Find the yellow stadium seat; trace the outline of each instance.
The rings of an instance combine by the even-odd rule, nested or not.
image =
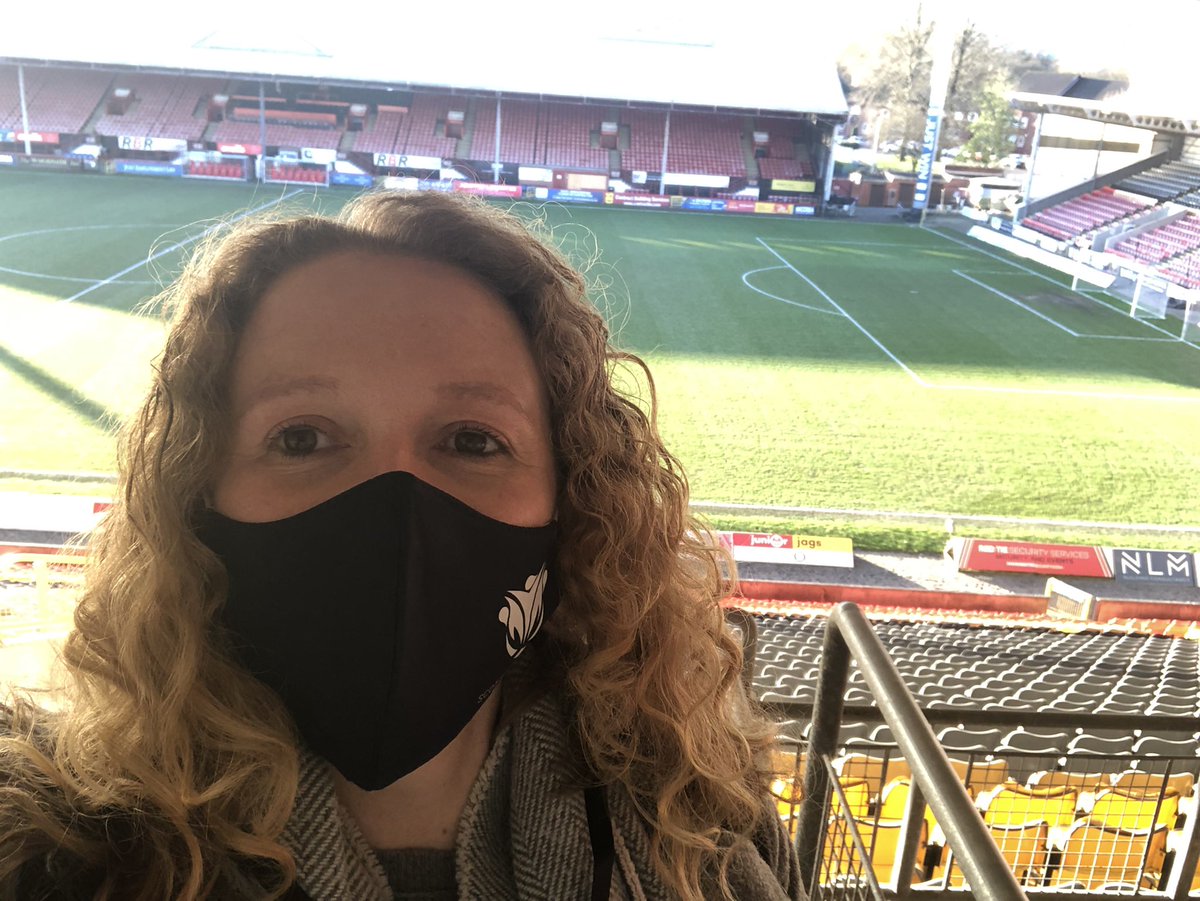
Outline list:
[[[1165,785],[1166,791],[1172,791],[1185,798],[1192,790],[1194,782],[1193,773],[1183,772],[1168,776],[1136,770],[1126,770],[1118,775],[1111,788],[1130,794],[1157,794]]]
[[[1067,771],[1042,771],[1031,776],[1028,781],[1029,787],[1044,789],[1049,788],[1066,787],[1075,788],[1079,793],[1094,792],[1111,787],[1113,776],[1107,773],[1086,773]]]
[[[912,776],[907,761],[900,757],[884,757],[858,753],[851,753],[841,758],[835,765],[843,782],[850,780],[864,779],[870,784],[872,799],[879,797],[884,785],[893,779]]]
[[[984,819],[988,824],[1003,825],[1018,825],[1043,820],[1052,826],[1065,826],[1074,822],[1079,793],[1074,788],[1060,787],[1045,789],[1030,789],[1018,784],[1009,782],[990,799],[984,812]]]
[[[1063,845],[1061,863],[1054,875],[1053,885],[1079,884],[1091,889],[1114,882],[1154,889],[1160,880],[1165,856],[1167,830],[1159,825],[1153,831],[1113,829],[1090,819],[1081,819],[1073,825]]]
[[[898,862],[899,840],[901,822],[893,820],[856,819],[855,824],[872,865],[877,881],[882,884],[892,881],[896,875],[893,870]],[[826,880],[834,879],[839,876],[852,875],[861,867],[861,861],[849,842],[849,836],[844,833],[844,824],[832,817],[825,844],[823,874]],[[910,879],[914,882],[922,881],[923,875],[920,870],[921,862],[924,858],[928,842],[928,828],[922,821],[916,854],[916,868]]]
[[[1150,795],[1130,794],[1114,789],[1098,794],[1088,817],[1107,826],[1129,830],[1145,830],[1154,825],[1162,825],[1169,829],[1173,828],[1178,815],[1179,797],[1175,792],[1165,793],[1160,802],[1158,793]]]
[[[1004,825],[988,824],[989,832],[1020,883],[1027,885],[1041,885],[1045,875],[1049,851],[1048,844],[1049,825],[1041,820],[1017,825]],[[957,866],[952,866],[949,882],[950,887],[961,887],[965,881],[962,872]],[[953,859],[952,852],[946,865],[951,867]]]
[[[999,758],[991,760],[977,759],[970,762],[950,758],[950,764],[974,797],[1003,785],[1008,777],[1008,765],[1006,760]]]

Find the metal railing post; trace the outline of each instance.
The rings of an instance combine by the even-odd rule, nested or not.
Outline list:
[[[926,800],[918,782],[912,778],[910,785],[898,847],[899,859],[893,872],[900,874],[895,887],[898,901],[905,901],[910,897],[912,881],[910,877],[915,868],[917,848],[923,825]]]
[[[796,841],[803,883],[810,896],[816,894],[816,880],[819,876],[822,845],[825,832],[825,812],[830,790],[830,776],[822,761],[836,749],[850,660],[849,648],[836,628],[828,627],[824,638],[819,677],[814,701],[807,759],[804,776],[802,801]]]
[[[805,773],[805,793],[797,840],[802,875],[811,894],[817,876],[829,777],[821,766],[814,766],[814,758],[832,754],[836,745],[850,658],[857,663],[911,771],[913,786],[920,785],[951,847],[956,849],[959,865],[976,901],[1028,901],[1026,896],[992,838],[934,734],[875,633],[858,607],[847,602],[835,606],[830,614],[814,708],[808,764]]]

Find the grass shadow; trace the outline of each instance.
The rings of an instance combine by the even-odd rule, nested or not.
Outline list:
[[[82,419],[106,430],[111,429],[120,419],[119,414],[80,392],[73,386],[0,345],[0,366],[4,367]]]

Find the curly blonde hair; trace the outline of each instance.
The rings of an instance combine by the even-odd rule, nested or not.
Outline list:
[[[373,193],[351,202],[336,219],[312,215],[240,222],[200,251],[163,298],[171,311],[171,325],[151,391],[123,432],[120,448],[120,497],[92,542],[94,562],[63,655],[72,684],[70,710],[48,720],[25,705],[14,716],[20,736],[0,740],[0,765],[12,776],[0,788],[0,883],[32,856],[66,850],[108,874],[94,891],[100,899],[204,898],[230,862],[259,868],[278,895],[294,880],[295,862],[279,840],[298,788],[297,736],[280,700],[236,663],[212,630],[225,580],[219,561],[196,538],[191,526],[222,466],[229,428],[228,383],[237,343],[260,298],[277,277],[302,263],[346,249],[423,258],[457,266],[498,292],[525,328],[551,401],[551,429],[558,475],[560,609],[547,625],[537,688],[564,684],[575,705],[577,737],[589,769],[602,784],[623,784],[649,824],[656,870],[681,898],[699,898],[711,878],[728,897],[727,869],[732,851],[773,815],[764,801],[771,726],[741,693],[741,646],[725,629],[719,601],[727,593],[730,564],[689,510],[686,478],[656,432],[652,379],[639,358],[613,349],[580,272],[523,221],[484,203],[438,194]],[[613,387],[614,368],[640,370],[648,399],[639,404]],[[91,819],[106,823],[99,831],[77,828]],[[42,728],[53,740],[29,740]]]

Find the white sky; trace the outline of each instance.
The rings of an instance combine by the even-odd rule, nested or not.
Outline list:
[[[360,43],[366,53],[396,60],[397,64],[431,46],[445,47],[451,57],[456,41],[488,49],[491,67],[544,83],[547,94],[587,77],[623,79],[617,63],[580,73],[588,58],[582,52],[573,64],[569,48],[575,40],[581,51],[603,39],[752,48],[768,71],[778,71],[781,56],[801,70],[809,49],[833,59],[854,45],[871,55],[885,34],[914,19],[919,0],[862,0],[854,4],[789,0],[758,0],[746,8],[747,18],[740,26],[725,10],[713,21],[699,14],[706,6],[692,0],[608,0],[595,4],[564,3],[559,0],[515,0],[507,5],[490,0],[465,0],[444,6],[351,4],[345,7],[349,18],[339,21],[331,16],[337,5],[309,1],[215,6],[211,24],[204,20],[203,8],[157,0],[125,0],[107,12],[98,11],[93,0],[63,0],[50,6],[22,4],[6,12],[0,54],[20,43],[21,35],[45,38],[56,33],[103,43],[108,35],[120,36],[123,46],[153,47],[201,30],[240,29],[245,35],[264,35],[284,44]],[[1200,107],[1187,70],[1200,29],[1200,0],[1157,0],[1138,6],[1088,5],[1068,0],[920,0],[925,17],[953,30],[969,20],[1000,44],[1053,54],[1062,70],[1090,74],[1103,70],[1127,72],[1133,79],[1132,89],[1172,107]],[[636,73],[636,77],[666,85],[672,80],[671,66]]]

